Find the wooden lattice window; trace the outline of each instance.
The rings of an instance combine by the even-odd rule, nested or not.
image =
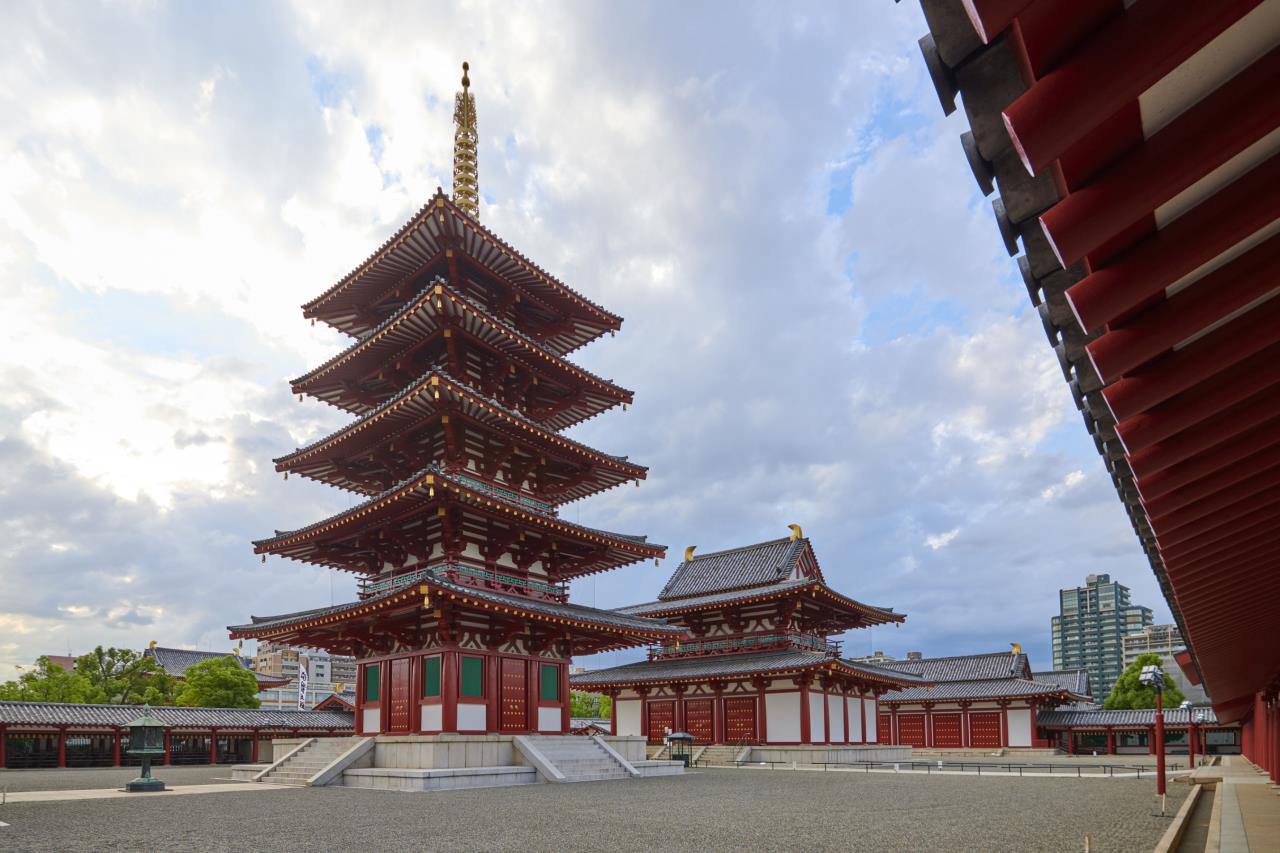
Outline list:
[[[441,659],[439,655],[423,658],[423,698],[433,698],[441,696]]]
[[[560,702],[559,685],[559,666],[554,664],[541,664],[540,670],[539,697],[541,701],[550,702]]]
[[[365,667],[364,692],[364,701],[369,702],[374,702],[379,700],[380,696],[380,665],[376,664],[372,664]]]
[[[460,696],[470,698],[480,698],[484,697],[483,682],[483,659],[478,657],[464,656],[461,659],[460,674]]]

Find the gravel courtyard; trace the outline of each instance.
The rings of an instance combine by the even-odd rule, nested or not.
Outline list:
[[[8,770],[0,771],[0,789],[8,792],[87,789],[121,788],[126,782],[140,775],[141,767],[124,767],[120,768],[95,768]],[[183,767],[153,767],[153,775],[171,786],[207,784],[231,777],[230,766],[206,766]]]
[[[1000,779],[744,769],[701,771],[678,777],[585,784],[407,794],[334,788],[269,790],[247,784],[245,791],[150,799],[146,797],[12,804],[0,808],[0,849],[52,851],[104,850],[307,851],[339,849],[557,851],[645,850],[1080,851],[1085,833],[1092,833],[1095,851],[1151,850],[1169,821],[1156,815],[1152,782],[1128,780]],[[1187,785],[1170,784],[1170,814],[1187,794]]]

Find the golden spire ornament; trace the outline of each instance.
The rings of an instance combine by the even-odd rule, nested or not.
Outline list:
[[[479,205],[478,188],[477,149],[478,140],[475,101],[469,90],[469,63],[463,62],[462,90],[456,94],[454,118],[455,128],[453,175],[453,200],[458,207],[465,211],[473,218],[478,220]]]

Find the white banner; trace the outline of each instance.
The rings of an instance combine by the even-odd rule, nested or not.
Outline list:
[[[308,687],[308,659],[300,656],[297,685],[298,687],[298,702],[297,706],[299,710],[307,710],[307,702],[306,700]]]

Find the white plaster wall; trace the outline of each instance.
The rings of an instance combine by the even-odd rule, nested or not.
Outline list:
[[[421,727],[423,731],[440,731],[442,728],[442,705],[437,704],[421,705]]]
[[[617,723],[619,731],[614,734],[622,736],[639,736],[643,734],[641,730],[641,700],[637,699],[633,700],[618,699],[615,704],[617,711]]]
[[[823,713],[824,698],[822,693],[809,692],[810,734],[810,743],[819,743],[825,740],[824,720]]]
[[[459,731],[486,731],[486,706],[482,704],[467,704],[459,703],[457,707],[457,723]]]
[[[878,742],[878,729],[877,704],[874,698],[870,699],[863,699],[864,703],[866,716],[866,729],[867,727],[866,739],[868,743]]]
[[[561,709],[557,707],[540,707],[538,710],[538,730],[542,732],[561,732]]]
[[[1012,747],[1030,747],[1032,743],[1031,726],[1031,715],[1029,709],[1018,709],[1010,708],[1007,713],[1008,721],[1008,744]]]
[[[376,708],[364,708],[362,711],[362,720],[361,731],[367,733],[375,733],[379,731],[380,721],[380,709]]]
[[[842,696],[834,695],[829,695],[828,700],[830,723],[830,739],[833,741],[844,742],[844,717],[845,701]]]
[[[849,731],[851,741],[856,742],[861,741],[861,723],[862,698],[849,698],[846,703],[847,710],[849,717]]]
[[[800,704],[798,691],[790,693],[767,693],[765,697],[766,721],[767,725],[766,740],[770,742],[800,742]]]

